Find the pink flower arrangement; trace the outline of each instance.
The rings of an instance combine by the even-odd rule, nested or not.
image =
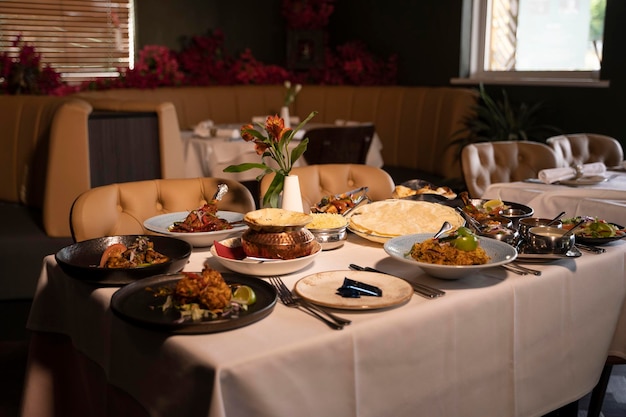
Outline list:
[[[282,5],[282,13],[286,20],[288,29],[312,30],[323,29],[328,25],[329,19],[334,10],[334,0],[283,0]]]
[[[20,35],[12,43],[13,48],[20,48],[16,58],[11,56],[8,51],[3,51],[0,55],[0,94],[16,94],[59,95],[64,84],[61,80],[61,75],[48,65],[42,67],[40,54],[36,52],[35,48],[23,41]]]

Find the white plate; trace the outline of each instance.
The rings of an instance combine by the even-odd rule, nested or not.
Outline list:
[[[354,310],[365,310],[387,308],[404,304],[412,297],[413,289],[409,283],[399,278],[385,274],[372,272],[346,270],[344,271],[327,271],[314,274],[303,278],[295,284],[295,292],[303,298],[315,304],[334,308]],[[368,296],[362,296],[358,298],[345,298],[335,293],[342,286],[345,277],[376,286],[382,290],[382,297]]]
[[[235,272],[247,275],[260,276],[268,276],[289,274],[304,268],[313,262],[314,258],[321,252],[321,245],[316,241],[316,248],[312,254],[304,257],[286,260],[270,259],[266,260],[262,260],[258,258],[238,260],[219,256],[214,246],[211,247],[210,252],[218,261],[223,266]],[[228,247],[234,247],[241,246],[241,238],[238,237],[234,238],[229,238],[218,242]]]
[[[418,266],[428,274],[435,277],[445,279],[459,279],[470,275],[483,269],[503,265],[515,260],[518,254],[516,249],[512,246],[508,244],[494,239],[482,237],[478,237],[480,246],[482,247],[490,258],[490,260],[487,264],[479,265],[440,265],[421,262],[417,261],[411,257],[409,253],[414,243],[421,242],[432,237],[432,234],[416,234],[393,238],[384,244],[384,250],[392,257]]]
[[[237,225],[231,229],[209,232],[194,232],[186,233],[172,232],[168,229],[177,221],[184,221],[189,212],[175,212],[166,214],[155,216],[144,221],[144,227],[149,230],[160,234],[181,239],[186,241],[195,247],[205,247],[212,246],[214,241],[219,241],[228,237],[237,236],[247,229],[246,224]],[[241,221],[244,215],[241,213],[226,211],[217,211],[217,216],[230,222]]]
[[[564,185],[572,186],[576,186],[595,185],[604,182],[608,180],[608,178],[602,175],[594,175],[592,176],[584,176],[579,178],[559,181],[559,184]]]

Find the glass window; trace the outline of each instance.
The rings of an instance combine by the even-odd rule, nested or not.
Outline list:
[[[43,64],[48,64],[62,75],[64,81],[71,83],[99,77],[117,76],[119,67],[132,67],[134,54],[134,21],[132,0],[36,0],[24,1],[2,0],[0,4],[0,50],[17,53],[19,49],[12,46],[14,42],[21,34],[21,39],[33,47],[41,55]]]
[[[606,0],[474,0],[472,7],[469,78],[477,81],[542,82],[549,84],[568,82],[580,83],[598,81],[602,62],[603,34]]]

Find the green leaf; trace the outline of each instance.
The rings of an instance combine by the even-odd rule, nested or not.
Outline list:
[[[308,145],[309,139],[307,138],[302,139],[299,144],[292,150],[291,155],[291,161],[296,161],[306,150]]]
[[[224,168],[223,172],[243,172],[252,169],[256,168],[266,170],[269,168],[264,164],[258,163],[241,163],[243,164],[235,165],[231,165],[225,168]]]
[[[280,193],[283,189],[285,176],[281,173],[277,172],[268,189],[263,197],[263,207],[278,207],[278,202]]]

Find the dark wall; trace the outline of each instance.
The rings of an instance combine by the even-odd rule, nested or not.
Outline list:
[[[397,52],[399,67],[399,85],[450,85],[450,79],[458,76],[460,65],[461,23],[464,0],[413,1],[399,0],[336,0],[336,8],[329,24],[330,46],[358,39],[364,41],[372,52],[383,57]],[[162,44],[174,49],[179,49],[181,37],[205,33],[210,29],[222,29],[225,35],[225,47],[229,53],[236,54],[249,47],[256,58],[266,63],[285,65],[285,23],[280,12],[281,0],[240,0],[229,2],[218,0],[186,0],[175,2],[168,0],[136,0],[137,41],[139,49],[146,44]],[[613,136],[626,143],[626,61],[623,45],[626,41],[626,1],[608,0],[604,47],[603,78],[610,80],[610,88],[590,88],[519,86],[487,86],[488,92],[497,96],[504,87],[513,102],[544,102],[542,121],[560,128],[565,132],[595,132]]]

